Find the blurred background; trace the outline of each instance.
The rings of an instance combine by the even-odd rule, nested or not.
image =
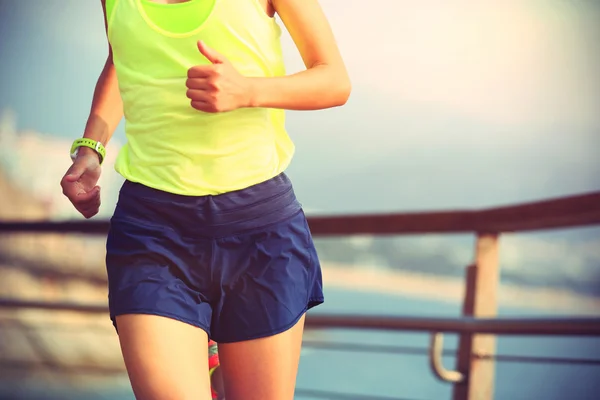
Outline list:
[[[600,190],[600,2],[592,0],[423,1],[385,0],[369,3],[357,0],[321,0],[348,66],[354,89],[348,104],[340,109],[288,113],[288,129],[298,149],[289,173],[308,215],[483,208]],[[99,0],[0,0],[0,220],[57,220],[80,219],[59,189],[59,181],[70,164],[68,153],[71,142],[82,134],[96,81],[108,52]],[[314,312],[438,316],[460,316],[465,266],[473,261],[473,236],[428,235],[411,237],[366,237],[317,239],[323,265],[327,302]],[[133,399],[121,362],[116,335],[107,316],[0,310],[0,399]],[[500,248],[501,280],[500,315],[600,315],[600,228],[587,228],[502,236]],[[104,238],[53,234],[0,234],[0,297],[105,303]],[[434,380],[424,356],[333,352],[320,348],[303,351],[298,386],[415,399],[449,399],[452,386]],[[497,365],[496,399],[593,399],[600,389],[600,366],[529,365],[508,363]],[[498,350],[514,354],[600,356],[600,340],[500,338]],[[122,124],[111,142],[101,181],[103,201],[100,219],[109,219],[122,181],[111,166],[124,139]],[[327,340],[426,346],[427,335],[351,332],[309,334]],[[284,49],[290,73],[304,68],[289,35],[283,34]]]

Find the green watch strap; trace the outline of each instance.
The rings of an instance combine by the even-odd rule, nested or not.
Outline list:
[[[106,150],[102,143],[88,138],[79,138],[74,141],[72,145],[70,150],[71,158],[75,158],[77,154],[79,147],[87,147],[92,149],[98,153],[100,160],[100,165],[104,161],[106,154]]]

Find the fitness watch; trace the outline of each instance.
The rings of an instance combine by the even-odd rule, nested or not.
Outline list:
[[[70,152],[71,159],[75,160],[77,156],[80,147],[87,147],[92,149],[99,155],[100,165],[104,161],[106,154],[106,150],[102,143],[88,138],[79,138],[74,141],[71,147]]]

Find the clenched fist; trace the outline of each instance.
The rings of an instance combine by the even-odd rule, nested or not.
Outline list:
[[[74,206],[84,217],[89,219],[98,213],[100,205],[100,188],[97,184],[101,173],[100,161],[98,155],[93,150],[81,147],[77,157],[62,179],[60,184],[64,195],[69,199]]]
[[[186,95],[191,101],[191,106],[200,111],[212,113],[230,111],[240,108],[250,106],[251,96],[251,90],[249,79],[241,75],[225,57],[207,46],[199,40],[198,45],[199,52],[209,60],[211,64],[194,66],[188,70],[188,77],[186,81],[187,91]]]

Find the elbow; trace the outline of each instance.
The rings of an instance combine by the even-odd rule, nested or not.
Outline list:
[[[346,74],[343,79],[339,79],[337,84],[335,85],[336,89],[334,92],[335,94],[334,99],[334,107],[342,106],[346,104],[350,96],[352,90],[352,86],[349,78]]]
[[[322,72],[321,78],[319,82],[319,88],[315,94],[317,98],[314,99],[316,104],[309,109],[324,109],[338,107],[345,105],[349,99],[352,88],[349,76],[343,64],[336,65],[326,64],[316,64],[309,69],[314,69],[319,68]]]

